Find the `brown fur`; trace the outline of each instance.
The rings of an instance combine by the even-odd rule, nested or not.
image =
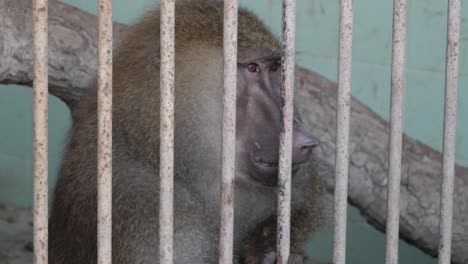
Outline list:
[[[221,135],[223,4],[216,1],[201,0],[176,3],[175,116],[175,165],[174,230],[175,263],[217,263],[217,247],[218,243]],[[159,161],[159,46],[159,9],[147,14],[141,21],[131,28],[116,52],[113,70],[113,263],[158,263],[158,251]],[[96,198],[97,148],[96,89],[91,89],[88,95],[82,98],[73,126],[56,187],[50,222],[50,264],[96,263]],[[257,224],[276,214],[276,189],[239,179],[236,183],[235,250],[235,263],[241,259],[243,241],[248,241],[247,234],[253,231]],[[318,182],[314,172],[307,170],[296,178],[293,199],[297,200],[292,206],[297,209],[297,219],[306,219],[296,226],[301,230],[300,234],[309,234],[320,218],[318,206]],[[239,13],[239,30],[238,38],[239,58],[244,58],[257,49],[279,52],[280,47],[276,39],[254,15],[241,9]]]

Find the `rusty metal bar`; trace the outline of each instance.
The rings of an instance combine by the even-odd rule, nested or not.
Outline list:
[[[98,29],[99,29],[98,52],[98,131],[98,174],[97,183],[98,187],[97,202],[97,250],[98,264],[112,264],[112,0],[99,0]]]
[[[34,128],[34,151],[33,156],[34,178],[33,184],[34,194],[33,222],[34,228],[34,264],[48,264],[48,0],[34,0],[33,3],[33,46],[34,74],[33,88]]]
[[[234,189],[235,167],[235,141],[236,119],[237,54],[237,36],[238,14],[238,0],[226,0],[224,3],[224,37],[223,35],[224,46],[223,50],[224,54],[224,84],[223,107],[222,154],[222,172],[221,195],[221,221],[219,245],[219,264],[232,264],[233,258],[233,233],[234,211]]]
[[[387,196],[387,211],[386,234],[386,264],[398,264],[399,216],[400,185],[401,175],[402,143],[403,125],[404,99],[406,80],[406,58],[405,54],[406,48],[407,16],[407,5],[406,0],[394,0],[393,15],[393,36],[392,59],[391,96],[390,130],[389,149],[389,170]]]
[[[160,27],[161,55],[161,62],[160,69],[161,73],[160,84],[161,93],[160,118],[160,195],[159,222],[159,236],[160,240],[159,247],[159,263],[164,264],[173,264],[173,189],[174,183],[173,179],[174,165],[174,80],[175,40],[174,36],[175,32],[175,4],[174,0],[162,0],[160,9],[161,15]]]
[[[334,204],[334,233],[333,264],[344,264],[346,256],[346,229],[348,181],[349,155],[349,129],[350,111],[351,89],[352,46],[353,14],[353,5],[352,0],[340,0],[340,23],[339,58],[338,81],[337,117],[336,163],[335,170],[336,176],[335,181]]]
[[[453,209],[454,170],[456,154],[456,124],[457,98],[459,63],[460,24],[461,0],[449,0],[448,5],[447,47],[446,64],[445,97],[444,137],[443,156],[441,205],[440,226],[439,255],[438,264],[450,264],[451,256],[452,223]]]
[[[281,84],[282,130],[280,135],[279,156],[278,195],[278,212],[277,235],[277,258],[276,263],[280,264],[284,264],[288,263],[290,252],[290,236],[291,198],[291,180],[292,158],[292,143],[293,121],[294,108],[293,107],[294,85],[295,53],[295,38],[296,16],[296,0],[283,0],[283,10],[282,49],[282,75]]]

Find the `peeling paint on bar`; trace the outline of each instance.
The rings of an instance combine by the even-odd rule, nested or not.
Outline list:
[[[278,181],[278,212],[277,235],[277,264],[284,264],[288,263],[290,252],[290,238],[291,196],[291,177],[292,155],[293,107],[294,83],[295,55],[295,37],[296,15],[296,0],[283,0],[283,21],[282,44],[282,75],[281,84],[282,130],[280,135]]]
[[[407,16],[407,5],[406,0],[394,0],[393,19],[393,36],[392,59],[391,96],[390,130],[389,149],[389,167],[387,197],[387,211],[386,234],[386,264],[398,264],[399,221],[399,209],[402,151],[403,116],[404,114],[404,97],[406,81],[406,58],[405,54],[406,48]]]
[[[448,13],[446,69],[445,95],[444,132],[443,156],[441,205],[440,228],[439,255],[438,264],[450,264],[451,260],[452,219],[453,213],[454,172],[456,149],[456,124],[457,98],[459,63],[460,24],[461,0],[448,0]]]
[[[34,78],[33,84],[34,132],[34,151],[33,155],[34,177],[34,206],[33,210],[34,256],[34,264],[48,264],[48,23],[48,0],[33,0],[33,34]]]
[[[174,165],[174,69],[175,47],[174,43],[175,12],[175,5],[174,0],[163,0],[161,3],[160,39],[161,43],[161,63],[160,70],[161,74],[160,83],[161,94],[160,117],[160,194],[159,223],[159,263],[164,264],[173,264],[173,189],[174,183],[173,179]]]
[[[237,37],[238,15],[238,0],[226,0],[224,3],[224,79],[223,112],[222,151],[222,173],[221,196],[221,221],[219,245],[219,264],[231,264],[233,261],[233,233],[234,211],[234,189],[235,167],[235,142],[236,120],[237,56]]]
[[[98,131],[98,172],[97,183],[98,187],[97,202],[97,250],[98,264],[112,264],[112,0],[99,0],[98,29],[99,29],[98,52]]]
[[[348,179],[349,157],[349,130],[350,110],[351,88],[352,47],[353,13],[353,6],[352,0],[340,0],[340,24],[339,57],[338,82],[337,115],[337,129],[336,156],[334,206],[334,227],[333,260],[333,264],[344,264],[346,256],[346,229],[347,207]]]

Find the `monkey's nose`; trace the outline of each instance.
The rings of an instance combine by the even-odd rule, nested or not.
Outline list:
[[[292,158],[293,164],[299,164],[307,161],[309,158],[313,149],[314,148],[319,145],[319,141],[301,126],[295,126],[293,137]]]

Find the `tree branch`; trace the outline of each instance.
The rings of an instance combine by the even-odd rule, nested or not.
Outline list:
[[[359,209],[372,225],[381,230],[385,231],[387,185],[389,128],[388,123],[367,107],[353,99],[351,109],[349,188],[349,201]],[[404,136],[403,143],[402,174],[400,212],[400,233],[403,238],[433,256],[437,254],[438,243],[442,157],[441,153],[416,140]],[[307,125],[312,128],[314,133],[321,142],[321,146],[317,153],[327,166],[325,170],[332,171],[335,159],[336,115],[336,104],[337,88],[336,84],[315,73],[300,68],[297,74],[297,104]],[[456,165],[453,230],[452,257],[454,263],[468,263],[468,252],[466,248],[468,242],[468,169]],[[334,183],[333,173],[326,173],[327,177],[327,187],[332,191]]]
[[[49,89],[50,93],[62,99],[73,111],[73,105],[95,77],[97,64],[97,41],[98,37],[96,16],[87,13],[56,0],[51,0],[49,6]],[[0,53],[0,83],[5,84],[17,84],[32,85],[33,74],[32,67],[32,1],[0,0]],[[120,39],[125,26],[114,22],[114,36],[116,40]]]
[[[50,93],[64,100],[73,112],[75,103],[95,76],[96,70],[97,34],[97,22],[96,17],[62,3],[52,0],[50,6],[49,13],[50,17],[49,54]],[[352,105],[350,144],[349,201],[360,209],[364,216],[378,229],[384,230],[386,215],[386,193],[388,160],[388,123],[358,101],[353,100]],[[442,158],[440,153],[422,143],[404,136],[402,169],[400,234],[403,238],[432,255],[437,253]],[[326,184],[329,190],[333,189],[333,166],[335,158],[336,96],[336,84],[315,73],[298,68],[296,81],[297,91],[296,101],[306,123],[321,142],[317,154],[322,161]],[[0,84],[21,84],[32,85],[32,28],[31,1],[23,0],[0,0],[0,72]],[[468,257],[468,193],[468,169],[457,165],[456,170],[452,255],[453,263],[468,263]],[[118,41],[125,26],[114,23],[115,40]]]

